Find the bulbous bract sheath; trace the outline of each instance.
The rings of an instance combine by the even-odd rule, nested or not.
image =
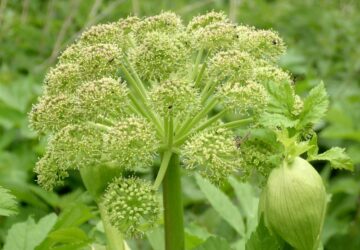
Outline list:
[[[298,157],[289,164],[285,162],[282,166],[273,170],[270,175],[262,198],[263,208],[265,219],[269,226],[273,230],[278,234],[296,249],[303,250],[314,250],[318,249],[321,233],[326,211],[327,196],[322,179],[313,167],[305,160]]]

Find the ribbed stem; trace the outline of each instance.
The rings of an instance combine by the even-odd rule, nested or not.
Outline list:
[[[181,178],[179,158],[178,154],[173,154],[170,161],[168,168],[163,181],[163,197],[164,209],[165,231],[165,242],[166,250],[184,250],[184,237],[183,214],[183,208],[181,186]]]

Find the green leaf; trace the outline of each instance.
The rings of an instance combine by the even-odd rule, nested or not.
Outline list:
[[[299,141],[298,134],[295,135],[289,138],[289,134],[287,130],[281,130],[283,131],[279,131],[275,134],[277,134],[278,141],[282,143],[284,147],[284,154],[289,158],[294,158],[312,149],[313,149],[314,145],[310,144],[310,142],[308,141]]]
[[[40,246],[35,249],[38,250],[45,250],[52,249],[56,250],[61,249],[72,249],[70,250],[84,249],[84,247],[88,245],[91,241],[85,232],[79,228],[74,227],[72,228],[65,228],[54,231],[49,234],[45,241],[44,240]]]
[[[261,117],[260,119],[260,123],[266,127],[270,128],[283,127],[288,128],[295,127],[295,126],[297,123],[297,121],[289,118],[283,114],[277,114],[265,112]]]
[[[245,228],[243,218],[241,214],[234,204],[230,200],[225,194],[212,184],[203,178],[199,175],[194,176],[201,190],[205,195],[213,207],[226,222],[228,222],[243,238],[245,235]]]
[[[198,246],[204,242],[204,239],[201,238],[186,231],[185,234],[185,250],[190,250]]]
[[[68,228],[60,229],[50,233],[49,236],[49,238],[57,242],[66,243],[78,243],[86,241],[89,241],[89,239],[85,232],[79,228],[73,227],[75,228]]]
[[[200,226],[193,223],[190,223],[185,229],[185,249],[188,250],[192,249],[202,244],[208,237],[212,236],[205,228],[201,227]]]
[[[6,189],[5,189],[0,186],[0,216],[8,216],[13,215],[17,213],[17,203],[14,196],[8,192],[10,191]]]
[[[41,218],[37,224],[33,218],[29,217],[27,221],[14,224],[9,230],[4,248],[4,250],[34,250],[47,236],[53,227],[58,217],[53,213]]]
[[[317,135],[314,131],[312,134],[311,140],[310,138],[309,144],[311,147],[307,152],[308,157],[310,157],[318,154],[318,144]]]
[[[232,249],[229,244],[225,239],[219,237],[211,236],[205,242],[199,246],[193,249],[194,250],[232,250]]]
[[[146,233],[147,238],[151,246],[154,250],[165,250],[164,237],[164,229],[161,227],[157,227],[150,232]]]
[[[270,250],[279,250],[281,246],[280,245],[277,239],[273,234],[272,236],[267,228],[266,228],[263,217],[261,217],[259,224],[257,227],[255,232],[253,232],[250,238],[246,243],[246,250],[265,250],[263,249]]]
[[[296,118],[293,114],[295,102],[295,95],[294,90],[290,84],[290,83],[277,84],[273,83],[269,83],[265,85],[269,95],[269,102],[267,106],[266,112],[264,113],[260,119],[260,121],[264,126],[272,128],[275,127],[294,127],[297,122]]]
[[[230,175],[229,181],[234,190],[237,197],[238,202],[246,218],[246,231],[247,237],[249,237],[252,231],[256,228],[257,222],[259,198],[257,197],[254,189],[253,186],[248,183],[239,182],[238,180],[231,176]]]
[[[54,228],[55,229],[71,227],[75,227],[80,225],[92,218],[94,217],[89,207],[81,203],[77,203],[79,204],[75,204],[71,205],[65,209],[63,213],[61,213],[57,222]]]
[[[298,127],[300,128],[305,126],[310,123],[315,123],[319,121],[325,114],[328,108],[329,104],[328,96],[327,95],[323,82],[321,82],[321,83],[312,89],[309,94],[304,100],[304,104],[302,112],[300,114],[299,122]]]
[[[319,160],[329,161],[332,167],[336,169],[343,169],[353,171],[354,167],[351,159],[345,152],[345,148],[334,147],[322,153],[314,156],[311,156],[309,159],[310,161]]]

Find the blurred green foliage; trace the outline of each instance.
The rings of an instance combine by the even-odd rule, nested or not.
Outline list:
[[[55,64],[57,55],[84,30],[93,24],[115,20],[132,14],[141,15],[152,15],[164,10],[173,10],[188,20],[191,16],[214,9],[226,12],[234,21],[262,28],[277,29],[288,45],[288,54],[281,59],[282,66],[292,72],[298,92],[305,93],[323,79],[331,98],[331,106],[326,119],[317,125],[322,152],[334,145],[346,147],[356,166],[355,172],[351,174],[332,170],[321,162],[317,166],[323,177],[331,198],[323,236],[324,249],[351,250],[360,249],[360,178],[359,174],[360,154],[360,2],[355,0],[305,0],[301,1],[281,0],[172,0],[143,1],[137,0],[72,0],[66,1],[46,0],[0,0],[0,185],[8,189],[16,196],[19,203],[18,216],[0,217],[0,246],[4,245],[5,240],[20,234],[32,238],[35,249],[54,249],[58,245],[66,249],[82,249],[91,242],[96,242],[95,248],[100,250],[104,239],[103,230],[90,198],[83,190],[79,176],[73,175],[64,186],[55,193],[49,193],[37,187],[33,170],[34,163],[44,150],[44,142],[38,140],[33,132],[28,129],[27,113],[41,91],[42,80],[49,67]],[[183,177],[186,214],[186,241],[188,249],[211,249],[205,247],[214,244],[225,249],[231,249],[225,239],[236,249],[244,249],[238,234],[249,234],[256,228],[253,224],[258,193],[233,179],[223,190],[231,200],[222,193],[213,194],[214,190],[202,181]],[[148,234],[149,244],[142,240],[128,242],[133,249],[161,249],[162,229],[160,228]],[[236,201],[240,212],[236,218],[244,224],[233,225],[229,217],[232,211],[220,206],[216,202],[233,202],[236,196],[245,197]],[[23,229],[24,225],[38,237],[34,238]],[[49,229],[38,226],[50,219]],[[16,249],[6,244],[5,249]],[[75,234],[78,241],[70,239]],[[229,204],[228,209],[236,208]],[[220,236],[207,238],[212,235]]]

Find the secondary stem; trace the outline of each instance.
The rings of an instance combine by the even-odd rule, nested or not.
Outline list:
[[[181,189],[181,178],[179,157],[177,154],[173,154],[170,161],[169,166],[166,172],[163,182],[163,197],[164,209],[165,231],[165,240],[166,250],[184,250],[184,237],[183,214],[182,194]]]
[[[107,239],[107,245],[106,250],[123,250],[125,249],[123,237],[119,231],[110,224],[109,220],[104,207],[100,204],[99,203],[99,208],[104,227],[105,232]]]
[[[166,151],[163,155],[162,157],[162,161],[157,175],[156,179],[154,183],[154,189],[158,189],[159,185],[160,186],[167,171],[168,166],[172,155],[172,152],[170,151]]]

